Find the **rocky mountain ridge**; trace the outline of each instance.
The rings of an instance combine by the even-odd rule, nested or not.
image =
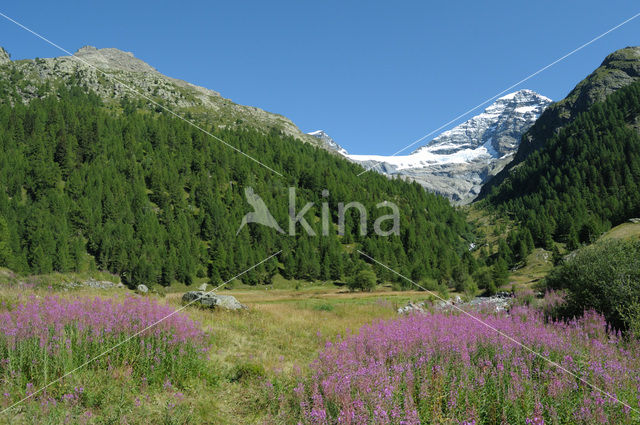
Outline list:
[[[11,62],[11,59],[9,54],[4,48],[0,47],[0,65],[2,65],[7,64]]]
[[[311,132],[307,133],[307,134],[316,138],[320,141],[327,150],[333,151],[342,155],[347,156],[348,152],[333,139],[323,130],[319,130]]]
[[[518,148],[522,134],[529,129],[552,101],[546,97],[530,90],[521,90],[502,97],[498,99],[481,113],[456,127],[443,133],[408,155],[389,156],[371,155],[346,155],[352,160],[360,163],[367,168],[372,168],[386,175],[411,179],[416,181],[428,190],[448,197],[455,203],[464,204],[472,201],[479,193],[483,184],[500,171],[511,161]]]
[[[256,107],[239,105],[221,96],[218,92],[177,79],[166,76],[147,63],[135,57],[132,53],[113,48],[98,48],[91,46],[84,46],[71,56],[48,58],[25,59],[12,61],[6,50],[0,47],[0,75],[6,76],[12,72],[20,73],[23,79],[32,83],[15,85],[15,98],[27,102],[31,99],[48,95],[42,88],[43,85],[68,84],[79,84],[85,86],[100,96],[106,102],[116,103],[125,98],[134,98],[139,97],[130,90],[128,86],[154,101],[183,114],[196,117],[220,128],[249,126],[267,132],[275,129],[305,142],[320,145],[317,139],[302,132],[294,123],[284,116],[268,112]],[[151,109],[156,107],[150,103]]]

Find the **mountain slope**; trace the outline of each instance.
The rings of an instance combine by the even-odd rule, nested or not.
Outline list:
[[[367,169],[371,167],[387,175],[406,177],[419,183],[428,190],[448,197],[456,203],[468,203],[476,197],[484,183],[503,168],[513,157],[523,133],[530,128],[546,107],[550,104],[551,100],[530,90],[521,90],[500,98],[483,112],[460,125],[443,133],[424,146],[409,155],[398,156],[348,155],[350,159],[362,163]]]
[[[320,140],[324,148],[328,150],[336,152],[342,155],[347,156],[348,152],[334,140],[323,130],[319,130],[308,133],[307,134],[316,138]]]
[[[353,248],[358,247],[414,279],[450,277],[454,269],[470,271],[475,262],[468,254],[468,238],[473,237],[463,215],[451,207],[446,200],[424,191],[417,185],[388,179],[373,172],[357,178],[360,167],[342,158],[296,139],[277,126],[269,127],[258,121],[233,125],[220,124],[213,117],[229,118],[219,110],[247,111],[209,92],[167,79],[146,65],[121,52],[85,50],[78,54],[92,59],[124,79],[133,81],[153,96],[192,113],[195,121],[212,134],[284,174],[281,178],[167,112],[125,93],[118,85],[67,58],[12,62],[0,64],[0,266],[27,273],[105,270],[120,274],[128,284],[167,285],[174,281],[189,283],[196,277],[207,277],[215,284],[282,250],[279,260],[265,263],[241,277],[246,284],[268,283],[278,271],[286,278],[341,281],[367,267]],[[389,207],[378,207],[384,200],[397,203],[401,222],[399,234],[387,237],[361,235],[357,214],[347,214],[344,235],[338,236],[335,225],[322,237],[320,211],[322,202],[328,202],[331,223],[338,223],[338,202],[361,201],[369,214],[369,233],[375,219],[389,212]],[[245,197],[247,187],[262,198],[277,222],[285,229],[289,216],[289,187],[295,187],[299,211],[308,201],[316,204],[305,217],[318,237],[308,236],[298,225],[296,236],[283,235],[268,227],[251,223],[237,232],[244,215],[252,210]],[[398,280],[389,271],[373,266],[382,281]],[[271,123],[280,119],[261,112]]]
[[[522,136],[522,142],[512,162],[493,179],[484,186],[480,197],[486,196],[492,188],[498,185],[509,175],[510,171],[524,160],[533,152],[543,147],[546,142],[564,126],[571,122],[581,113],[587,111],[594,103],[604,101],[608,95],[623,87],[627,86],[640,79],[640,47],[626,47],[607,56],[600,66],[582,81],[568,94],[566,98],[549,106],[531,128]]]
[[[585,112],[579,114],[555,135],[545,141],[543,148],[535,151],[510,172],[507,178],[487,196],[488,204],[515,218],[530,230],[537,245],[551,249],[554,240],[567,243],[568,249],[574,249],[581,243],[591,243],[604,231],[614,225],[640,215],[640,92],[640,80],[609,94],[604,102],[596,102]]]
[[[14,87],[14,97],[27,101],[50,94],[57,85],[82,85],[96,93],[107,103],[119,102],[123,99],[139,97],[114,78],[166,107],[208,123],[215,124],[217,128],[239,128],[248,127],[268,132],[274,129],[308,143],[317,144],[316,139],[303,133],[288,119],[282,115],[271,113],[255,107],[236,104],[214,91],[163,75],[150,65],[137,58],[131,53],[112,48],[98,49],[92,46],[86,46],[73,53],[78,59],[69,56],[20,60],[12,62],[4,49],[0,53],[0,64],[11,68],[21,82]],[[43,87],[37,92],[34,87],[49,83],[48,87]],[[104,75],[89,65],[92,65],[109,76]]]

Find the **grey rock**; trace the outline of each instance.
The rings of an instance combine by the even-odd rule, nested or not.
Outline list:
[[[332,151],[342,155],[348,155],[348,152],[333,139],[323,130],[319,130],[308,133],[307,134],[316,138],[321,142],[320,146],[329,151]]]
[[[197,288],[201,291],[206,291],[207,289],[207,283],[204,283]]]
[[[3,64],[11,63],[10,55],[9,54],[4,48],[0,47],[0,65],[5,65]]]
[[[462,304],[472,307],[492,310],[496,312],[507,311],[511,303],[510,299],[506,297],[496,296],[492,296],[490,297],[477,297],[468,302],[470,303]]]
[[[426,311],[424,310],[425,304],[423,303],[415,303],[409,302],[406,307],[402,307],[397,310],[398,314],[424,313]]]
[[[248,308],[239,302],[235,297],[228,295],[221,295],[202,292],[204,291],[189,291],[182,296],[182,301],[186,303],[190,303],[192,302],[206,308],[211,308],[213,309],[220,308],[228,310],[240,310]]]
[[[103,70],[113,70],[140,73],[158,73],[157,70],[141,60],[136,58],[131,52],[126,52],[113,48],[98,49],[92,46],[84,46],[73,55]]]
[[[124,287],[121,283],[116,283],[109,281],[99,281],[91,278],[85,281],[76,281],[63,283],[66,289],[88,288],[101,289],[110,289]]]
[[[147,286],[143,284],[141,284],[137,286],[137,291],[143,294],[149,293],[148,292],[149,290]]]
[[[512,301],[512,293],[503,291],[489,297],[477,297],[465,303],[458,295],[454,299],[442,300],[434,304],[432,308],[436,310],[447,311],[463,308],[481,309],[485,310],[488,309],[497,312],[508,311]],[[423,313],[426,312],[431,303],[423,302],[415,304],[410,302],[404,307],[402,307],[397,310],[399,314]]]

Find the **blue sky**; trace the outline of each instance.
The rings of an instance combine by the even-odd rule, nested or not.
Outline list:
[[[87,44],[131,51],[163,73],[210,88],[239,103],[255,106],[290,117],[303,131],[323,129],[353,154],[390,154],[640,11],[637,1],[466,1],[449,2],[403,1],[392,2],[318,1],[230,1],[226,2],[96,1],[59,1],[13,2],[0,6],[1,11],[72,52]],[[640,17],[519,87],[532,89],[558,101],[612,51],[630,45],[640,45]],[[0,42],[15,59],[58,56],[62,53],[0,17]]]

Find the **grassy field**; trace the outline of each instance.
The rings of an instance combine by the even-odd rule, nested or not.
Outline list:
[[[289,392],[301,370],[306,370],[326,342],[368,323],[397,316],[396,309],[410,301],[428,300],[429,294],[415,291],[393,292],[390,287],[381,286],[377,291],[366,293],[350,293],[346,288],[326,283],[307,283],[276,280],[276,284],[268,287],[253,287],[237,284],[230,290],[220,289],[221,293],[232,295],[250,308],[241,312],[213,311],[190,306],[183,310],[209,334],[211,348],[208,361],[215,380],[188,382],[179,392],[184,395],[178,407],[171,408],[174,388],[147,390],[142,401],[139,389],[126,375],[111,374],[86,368],[77,372],[70,380],[76,386],[82,386],[87,399],[95,397],[101,400],[73,411],[71,424],[87,413],[91,418],[85,423],[148,423],[151,417],[157,423],[261,424],[274,408],[274,404],[265,398],[265,385],[274,383],[282,391]],[[0,273],[0,300],[13,305],[19,299],[24,300],[31,296],[44,297],[53,293],[68,299],[86,297],[121,298],[131,293],[123,288],[101,289],[89,288],[67,289],[66,283],[84,280],[87,276],[58,275],[19,277],[3,269]],[[41,423],[48,417],[55,424],[62,416],[42,414],[35,402],[0,417],[0,423]],[[182,307],[181,294],[189,288],[179,285],[144,297],[178,308]],[[108,280],[114,277],[104,274],[99,279]]]
[[[72,408],[57,408],[58,415],[44,414],[36,401],[0,418],[0,423],[55,423],[65,420],[72,423],[157,423],[257,424],[282,422],[270,417],[279,409],[278,401],[270,398],[274,394],[291,394],[300,374],[304,373],[328,341],[332,341],[369,323],[397,317],[397,309],[410,301],[433,299],[428,293],[419,291],[393,291],[391,285],[380,286],[373,292],[349,292],[346,287],[327,282],[288,281],[277,275],[272,285],[255,287],[233,282],[218,292],[234,296],[242,303],[248,306],[247,310],[236,312],[204,310],[190,305],[183,311],[208,334],[211,349],[207,357],[208,379],[186,381],[178,388],[143,388],[123,371],[104,371],[87,368],[76,372],[67,385],[84,387],[84,402]],[[44,297],[53,293],[70,300],[85,297],[122,298],[133,293],[125,288],[73,288],[73,283],[91,279],[118,282],[118,277],[104,273],[20,277],[5,269],[0,269],[0,301],[10,305],[29,296]],[[527,265],[513,272],[509,281],[519,287],[532,287],[541,280],[551,267],[550,253],[537,248],[528,258]],[[181,294],[202,284],[201,279],[191,286],[175,285],[168,288],[156,288],[143,297],[176,308],[182,307]],[[72,412],[68,419],[63,412]],[[180,400],[175,400],[176,394],[180,394]]]
[[[640,239],[640,223],[635,223],[627,222],[629,223],[624,223],[613,228],[604,234],[601,238],[602,240],[611,239]]]
[[[515,285],[520,288],[525,287],[535,287],[541,284],[544,278],[553,267],[552,257],[552,253],[540,248],[535,248],[527,258],[526,265],[512,272],[509,278],[510,286]]]
[[[264,392],[260,381],[277,381],[286,386],[294,382],[289,380],[295,375],[295,370],[304,369],[312,361],[327,339],[332,340],[350,330],[356,330],[365,324],[377,320],[395,317],[397,307],[412,297],[426,298],[424,293],[416,294],[383,292],[366,294],[350,294],[338,289],[328,289],[323,292],[313,289],[299,291],[291,290],[240,290],[224,291],[235,296],[249,307],[248,311],[241,313],[193,311],[194,315],[213,336],[213,358],[232,378],[220,383],[218,395],[210,400],[201,400],[208,406],[214,405],[217,418],[213,423],[258,423],[268,412],[268,406],[261,407],[260,399]],[[235,373],[248,373],[247,379],[236,379]]]

